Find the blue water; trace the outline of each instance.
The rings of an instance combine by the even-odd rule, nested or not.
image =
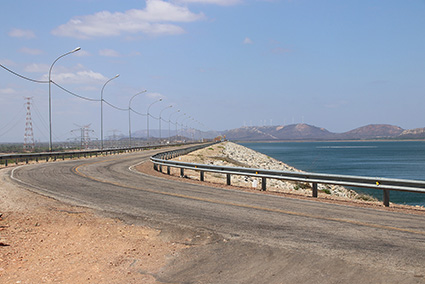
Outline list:
[[[425,180],[425,141],[374,141],[372,142],[290,142],[268,143],[240,143],[242,145],[267,155],[301,170],[310,172],[349,175],[396,178],[403,179]],[[391,202],[403,204],[418,205],[425,205],[425,194],[391,191],[390,196]],[[352,188],[358,192],[366,193],[382,200],[382,191],[373,189],[357,188]]]

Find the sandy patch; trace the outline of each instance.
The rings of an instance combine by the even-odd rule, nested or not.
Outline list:
[[[161,240],[158,230],[125,224],[117,219],[105,218],[86,208],[65,205],[59,202],[25,190],[11,183],[8,179],[7,169],[2,169],[0,173],[0,209],[3,215],[0,221],[0,283],[158,283],[152,275],[160,271],[170,258],[185,246]]]

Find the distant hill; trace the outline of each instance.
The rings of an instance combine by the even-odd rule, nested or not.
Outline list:
[[[404,139],[425,139],[425,128],[415,128],[417,129],[405,130],[399,135],[399,138]]]
[[[294,125],[278,126],[260,126],[245,127],[229,130],[223,132],[229,140],[257,141],[290,140],[352,140],[375,139],[425,139],[425,128],[421,128],[410,130],[405,130],[397,126],[385,124],[373,124],[357,128],[348,132],[340,133],[334,133],[322,128],[306,124],[292,124]]]
[[[263,140],[277,140],[278,138],[274,136],[269,133],[269,129],[266,128],[268,127],[241,127],[243,128],[239,128],[226,131],[223,133],[225,134],[227,139],[236,140],[248,140],[246,141],[254,140],[258,141]]]
[[[361,127],[360,127],[350,131],[338,135],[340,139],[374,139],[389,138],[393,138],[398,136],[405,130],[399,127],[391,125],[383,124],[373,124]]]
[[[297,140],[324,139],[322,140],[329,139],[334,139],[334,134],[325,129],[310,125],[306,124],[292,124],[294,125],[281,126],[274,128],[274,134],[278,139],[283,140]]]

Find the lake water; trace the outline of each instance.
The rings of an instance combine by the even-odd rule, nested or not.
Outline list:
[[[310,172],[349,175],[376,177],[383,177],[404,179],[425,180],[425,141],[381,141],[365,142],[290,142],[268,143],[239,143],[242,145],[267,155],[301,170]],[[396,203],[425,206],[425,194],[391,191],[390,194],[390,201]],[[356,191],[366,193],[382,200],[382,190],[352,188]]]

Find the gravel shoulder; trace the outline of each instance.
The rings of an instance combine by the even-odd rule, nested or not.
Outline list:
[[[13,183],[9,179],[10,168],[0,170],[0,211],[2,215],[0,222],[0,283],[160,283],[154,277],[168,261],[174,257],[185,246],[163,240],[160,236],[160,231],[154,229],[126,224],[118,220],[101,216],[92,210],[81,207],[71,206],[29,191]]]

